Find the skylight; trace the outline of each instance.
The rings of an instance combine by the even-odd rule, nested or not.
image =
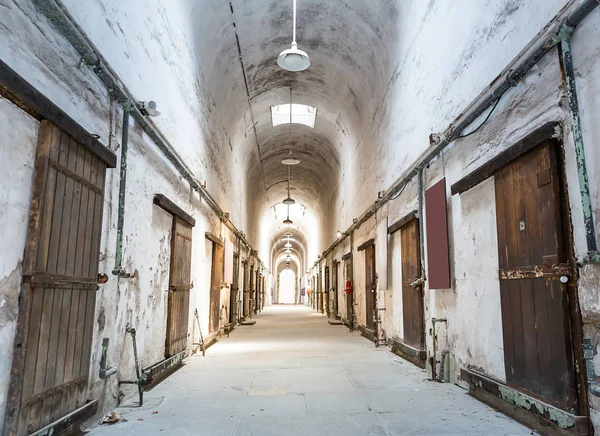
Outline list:
[[[315,107],[301,104],[292,104],[292,123],[297,124],[302,124],[314,128],[317,110]],[[273,127],[283,124],[290,124],[290,104],[283,104],[281,105],[271,106],[272,122]]]

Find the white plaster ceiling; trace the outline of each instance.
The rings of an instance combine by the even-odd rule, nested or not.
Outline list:
[[[306,72],[292,73],[281,70],[276,63],[277,55],[291,44],[292,32],[292,0],[209,0],[198,2],[187,0],[197,28],[196,42],[203,74],[215,104],[245,167],[248,224],[255,227],[255,237],[269,241],[270,247],[285,231],[273,217],[270,208],[286,197],[286,184],[277,182],[287,179],[287,168],[280,163],[290,147],[302,163],[292,168],[292,197],[307,207],[307,214],[314,219],[299,225],[298,231],[306,235],[317,221],[321,241],[307,241],[314,245],[309,251],[313,254],[321,251],[334,237],[336,195],[343,165],[363,134],[385,92],[395,64],[393,49],[397,36],[397,14],[394,0],[298,0],[297,33],[298,46],[309,54],[312,64]],[[293,102],[314,106],[318,110],[315,128],[294,124],[291,143],[288,124],[272,128],[270,106],[289,102],[290,86],[293,91]],[[239,61],[237,40],[244,68],[244,72]],[[259,225],[266,219],[270,220],[268,225]]]

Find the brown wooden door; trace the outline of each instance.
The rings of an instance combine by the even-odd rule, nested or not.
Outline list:
[[[191,282],[192,226],[175,215],[173,221],[171,239],[171,252],[167,318],[167,330],[165,346],[165,356],[170,357],[183,351],[187,347],[189,312],[189,305]]]
[[[338,307],[339,302],[338,301],[338,280],[339,262],[335,262],[333,266],[333,286],[334,290],[333,295],[333,306],[332,308],[333,314],[336,318],[339,314]]]
[[[85,405],[92,344],[103,208],[103,197],[106,165],[103,161],[70,136],[48,121],[42,121],[35,164],[34,179],[27,240],[23,269],[23,280],[19,311],[19,323],[16,336],[6,426],[7,434],[25,435],[34,432]]]
[[[373,330],[375,329],[375,322],[374,311],[376,307],[375,276],[375,245],[370,245],[365,248],[365,285],[366,307],[366,327]]]
[[[547,143],[524,155],[495,174],[500,287],[506,378],[508,384],[542,397],[557,406],[575,412],[577,408],[577,396],[573,365],[568,306],[567,286],[559,281],[561,273],[558,268],[566,260],[560,210],[560,191],[557,169],[558,165],[554,147]]]
[[[213,244],[211,280],[210,301],[210,311],[209,334],[219,331],[221,288],[223,282],[224,266],[224,258],[223,247],[215,242]]]
[[[352,287],[350,294],[346,293],[346,305],[347,317],[348,321],[352,322],[353,306],[353,295],[354,293],[352,273],[352,258],[350,257],[345,260],[345,280],[350,280]]]
[[[326,304],[325,310],[328,315],[330,314],[331,307],[330,306],[330,281],[329,268],[327,265],[325,268],[325,285],[324,294],[325,306]]]
[[[421,277],[420,253],[419,226],[417,219],[413,219],[401,228],[401,254],[403,321],[404,339],[405,343],[420,350],[424,349],[425,336],[424,335],[424,307],[423,290],[421,285],[411,285]]]
[[[235,323],[237,318],[238,305],[239,283],[239,255],[234,254],[234,258],[233,267],[234,268],[233,275],[233,282],[231,286],[230,293],[230,298],[229,323]]]
[[[247,268],[247,261],[244,261],[243,264],[243,300],[242,304],[243,316],[245,318],[249,315],[249,282]]]
[[[323,301],[322,284],[321,275],[317,273],[316,281],[317,281],[316,285],[317,289],[317,309],[322,312],[323,312]]]

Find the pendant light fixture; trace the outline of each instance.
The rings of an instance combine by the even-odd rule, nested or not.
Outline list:
[[[277,60],[278,65],[284,70],[292,72],[298,72],[306,70],[310,65],[310,60],[307,53],[297,48],[296,37],[296,0],[293,0],[293,38],[290,49],[283,50],[280,54]]]
[[[293,120],[292,114],[293,110],[292,97],[292,86],[290,86],[290,110],[289,127],[290,125],[289,134],[289,143],[288,156],[281,161],[282,164],[290,166],[299,164],[300,160],[294,156],[291,149],[292,143],[292,118]]]
[[[295,204],[295,200],[291,198],[290,193],[290,175],[291,169],[289,165],[288,167],[288,193],[287,198],[285,198],[282,203],[289,206]]]
[[[283,222],[283,224],[290,225],[294,223],[292,222],[294,221],[290,220],[289,215],[289,204],[287,207],[288,210],[287,217]]]

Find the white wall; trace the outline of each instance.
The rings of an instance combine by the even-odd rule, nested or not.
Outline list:
[[[18,309],[18,298],[22,277],[22,264],[26,237],[32,186],[33,166],[39,128],[39,122],[8,101],[0,97],[0,175],[0,223],[0,239],[3,245],[0,261],[0,343],[4,344],[4,350],[0,355],[0,423],[4,423],[4,418],[12,360],[12,349]]]

